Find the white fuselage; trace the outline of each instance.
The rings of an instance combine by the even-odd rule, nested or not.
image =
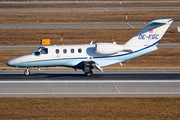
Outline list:
[[[7,62],[7,63],[9,66],[20,67],[24,67],[28,68],[33,67],[41,67],[60,66],[73,67],[82,61],[93,61],[102,67],[105,66],[122,62],[126,61],[153,51],[157,49],[156,45],[155,44],[149,47],[139,48],[137,48],[135,52],[122,51],[116,52],[118,53],[108,55],[98,54],[96,50],[96,44],[88,44],[84,45],[70,45],[50,46],[42,46],[42,48],[47,48],[47,53],[42,53],[42,50],[40,54],[36,55],[35,52],[34,52],[30,54],[13,59]],[[103,48],[106,49],[108,48]]]

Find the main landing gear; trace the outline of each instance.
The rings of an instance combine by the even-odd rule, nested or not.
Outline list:
[[[86,76],[90,76],[93,75],[93,71],[91,70],[85,73]]]
[[[86,76],[90,76],[94,74],[93,73],[92,69],[94,68],[95,64],[95,62],[93,61],[83,61],[81,62],[74,67],[75,71],[76,69],[77,68],[83,70],[83,71]]]
[[[30,70],[27,68],[24,72],[25,75],[28,76],[30,75]]]
[[[83,66],[84,68],[83,69],[84,73],[86,76],[90,76],[93,75],[92,69],[94,68],[92,64],[93,64],[90,60],[90,63],[88,60],[86,63],[85,61]]]

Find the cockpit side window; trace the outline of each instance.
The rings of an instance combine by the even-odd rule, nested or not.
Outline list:
[[[34,55],[47,54],[48,54],[48,48],[43,47],[39,47],[38,49],[34,51]]]
[[[48,48],[44,48],[42,51],[42,54],[48,54]]]
[[[34,51],[34,55],[40,55],[41,51],[45,48],[44,47],[40,47]]]

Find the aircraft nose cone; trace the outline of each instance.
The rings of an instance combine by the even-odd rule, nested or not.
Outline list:
[[[12,59],[6,62],[7,66],[17,67],[16,66],[18,65],[15,65],[19,62],[17,60],[19,59]]]
[[[7,66],[16,67],[24,67],[24,61],[26,61],[30,59],[30,55],[24,55],[26,56],[21,56],[10,60],[6,62]]]
[[[6,62],[7,67],[8,66],[12,66],[13,64],[12,60],[10,60]]]

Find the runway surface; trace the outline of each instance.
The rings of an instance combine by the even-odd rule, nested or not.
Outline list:
[[[106,23],[102,24],[94,24],[90,23],[86,24],[0,24],[0,29],[2,29],[7,28],[5,29],[14,28],[18,29],[25,28],[34,28],[32,29],[38,28],[42,29],[47,28],[112,28],[127,29],[142,28],[148,23],[143,23],[144,22],[140,23],[118,23],[110,24]],[[173,22],[170,27],[171,28],[177,28],[180,24],[179,22]]]
[[[38,48],[40,46],[42,45],[40,45],[38,46],[0,46],[0,50],[34,50]],[[157,44],[158,48],[171,48],[169,49],[173,48],[178,49],[180,48],[180,44],[158,44],[158,46]]]
[[[156,71],[158,70],[152,71],[122,71],[105,71],[105,73],[101,73],[98,71],[94,71],[94,75],[90,77],[85,76],[82,71],[75,71],[77,72],[71,71],[30,71],[33,73],[29,76],[23,75],[23,71],[22,70],[18,71],[0,71],[0,97],[7,97],[24,96],[28,97],[37,96],[46,97],[51,96],[58,97],[75,96],[75,97],[79,96],[83,97],[96,96],[96,97],[101,96],[105,97],[109,96],[114,97],[118,96],[121,97],[121,96],[125,97],[129,96],[130,97],[134,96],[138,97],[138,96],[142,97],[147,96],[180,96],[180,71]]]
[[[0,12],[101,12],[116,11],[179,11],[180,9],[180,7],[115,7],[111,8],[29,8],[23,9],[25,8],[17,9],[0,9]]]

